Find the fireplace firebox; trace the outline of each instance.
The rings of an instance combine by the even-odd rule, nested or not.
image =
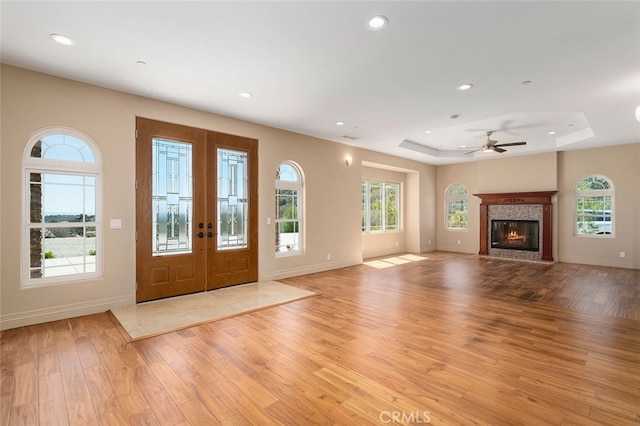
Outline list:
[[[493,219],[491,222],[491,248],[533,251],[539,251],[539,221],[535,220],[497,220]]]

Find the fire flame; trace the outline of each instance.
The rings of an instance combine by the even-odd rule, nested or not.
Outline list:
[[[511,231],[507,234],[506,239],[509,240],[523,240],[527,239],[523,236],[519,235],[516,231]]]

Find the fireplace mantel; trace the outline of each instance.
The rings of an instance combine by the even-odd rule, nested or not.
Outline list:
[[[538,192],[524,192],[502,193],[494,193],[472,194],[482,199],[482,204],[488,204],[486,205],[495,204],[505,205],[514,204],[551,204],[551,197],[557,193],[557,191],[542,191]]]
[[[541,259],[547,261],[553,261],[552,250],[552,198],[558,191],[539,191],[537,192],[521,192],[473,194],[481,199],[480,210],[480,249],[479,254],[484,255],[489,255],[488,244],[488,212],[487,205],[493,205],[535,204],[541,204],[543,207],[542,232],[543,237]]]

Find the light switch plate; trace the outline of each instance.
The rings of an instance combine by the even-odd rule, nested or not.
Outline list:
[[[110,229],[121,229],[122,227],[122,223],[121,219],[110,219]]]

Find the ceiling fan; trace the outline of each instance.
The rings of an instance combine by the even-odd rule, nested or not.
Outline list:
[[[484,152],[494,151],[500,153],[507,152],[503,147],[514,146],[526,145],[526,142],[522,141],[520,142],[504,143],[502,144],[497,141],[490,138],[494,131],[487,131],[487,142],[483,146],[479,148],[465,153],[465,155],[473,153],[481,150]]]

